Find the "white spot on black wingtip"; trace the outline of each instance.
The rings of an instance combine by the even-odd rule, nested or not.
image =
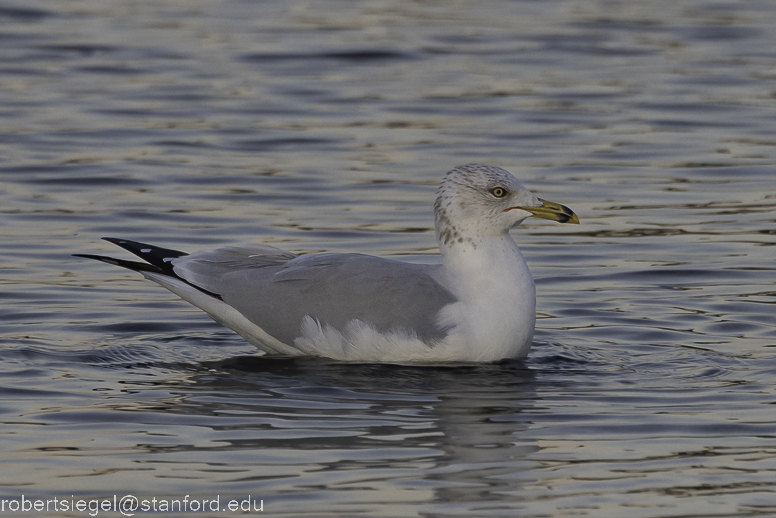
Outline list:
[[[153,251],[151,248],[146,248],[139,251],[142,253],[149,253]]]

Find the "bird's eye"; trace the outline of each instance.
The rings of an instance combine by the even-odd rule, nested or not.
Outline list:
[[[507,196],[508,192],[505,188],[501,187],[496,187],[492,189],[491,188],[490,192],[494,197],[498,198],[502,198],[506,196]]]

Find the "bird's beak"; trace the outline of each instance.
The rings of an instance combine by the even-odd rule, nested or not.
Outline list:
[[[555,221],[562,223],[568,223],[579,224],[579,220],[576,214],[569,208],[563,205],[545,200],[539,199],[541,206],[532,207],[518,206],[506,208],[504,212],[516,209],[523,210],[530,213],[535,217]]]

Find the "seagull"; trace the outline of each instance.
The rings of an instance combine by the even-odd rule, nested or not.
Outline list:
[[[145,260],[141,262],[87,254],[75,254],[136,271],[209,314],[215,321],[231,329],[269,355],[289,357],[311,356],[349,362],[414,364],[419,363],[484,362],[526,358],[531,346],[535,325],[536,298],[534,282],[527,263],[508,231],[531,216],[563,223],[580,223],[576,214],[569,207],[537,198],[506,170],[490,165],[472,164],[455,167],[446,174],[438,190],[434,207],[436,235],[441,253],[441,264],[420,264],[354,253],[329,253],[298,255],[264,244],[187,253],[123,239],[103,238]]]

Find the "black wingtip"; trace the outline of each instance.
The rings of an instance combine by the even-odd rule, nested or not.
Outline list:
[[[130,270],[140,272],[150,272],[163,274],[165,273],[162,269],[150,264],[136,261],[131,261],[104,256],[89,254],[72,254],[73,257],[85,258],[100,261],[109,264],[129,269]]]
[[[150,254],[154,256],[164,255],[166,257],[171,257],[175,258],[187,255],[187,253],[178,250],[163,248],[158,246],[126,239],[122,239],[109,237],[103,237],[102,239],[118,246],[144,259],[146,259],[146,254]]]
[[[165,275],[185,282],[194,288],[212,297],[223,300],[221,295],[204,289],[179,276],[174,270],[171,260],[188,255],[187,253],[176,250],[163,248],[156,246],[129,240],[107,237],[102,239],[117,245],[148,262],[132,261],[97,255],[87,254],[74,254],[72,256],[97,260],[109,264],[118,266],[139,272],[150,272]]]
[[[118,246],[128,251],[146,262],[131,261],[98,255],[84,254],[73,254],[76,256],[96,260],[110,264],[130,269],[135,271],[161,273],[175,277],[177,277],[169,260],[184,256],[189,254],[176,250],[168,249],[144,243],[124,239],[109,237],[103,237],[102,239]]]
[[[170,260],[178,258],[189,254],[177,250],[164,248],[153,245],[130,240],[108,237],[101,238],[126,250],[159,269],[170,275],[174,275]]]

